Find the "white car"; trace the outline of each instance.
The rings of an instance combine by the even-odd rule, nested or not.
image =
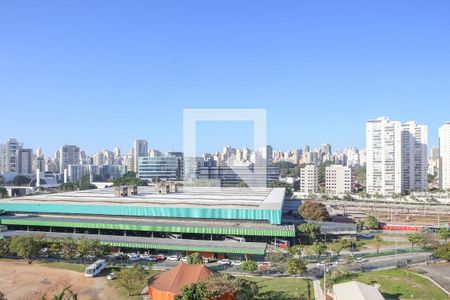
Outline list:
[[[217,262],[219,265],[229,265],[231,264],[231,260],[229,259],[222,259]]]
[[[166,260],[171,261],[177,261],[181,258],[177,255],[170,255],[172,256],[168,256],[166,259]]]
[[[210,259],[208,258],[203,258],[203,262],[204,264],[209,263]]]
[[[242,263],[242,261],[236,260],[232,260],[231,263],[232,266],[240,266]]]
[[[129,257],[129,259],[131,262],[135,262],[141,260],[141,259],[140,255],[133,255]]]
[[[188,257],[186,256],[184,257],[182,257],[181,260],[183,263],[187,263],[188,261]]]
[[[117,274],[113,272],[113,273],[108,274],[107,277],[108,280],[113,280],[117,278]]]

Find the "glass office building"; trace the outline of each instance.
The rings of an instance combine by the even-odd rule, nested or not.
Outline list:
[[[181,179],[181,165],[180,158],[176,157],[166,156],[168,157],[139,157],[138,170],[138,177],[141,179],[150,181],[155,178],[158,178],[164,181],[179,180]]]

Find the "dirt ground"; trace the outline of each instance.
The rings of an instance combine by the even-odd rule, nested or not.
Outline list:
[[[97,300],[105,299],[112,300],[119,300],[115,291],[108,286],[106,278],[85,278],[83,274],[78,272],[60,269],[50,268],[36,262],[31,265],[24,261],[0,261],[0,290],[8,300],[36,300],[41,298],[44,294],[50,299],[57,293],[66,287],[71,286],[71,290],[78,294],[78,300],[92,299]]]

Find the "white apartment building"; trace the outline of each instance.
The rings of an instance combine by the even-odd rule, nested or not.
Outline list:
[[[306,194],[319,192],[319,170],[317,166],[315,165],[308,165],[306,166],[300,170],[300,189],[301,193],[306,193]]]
[[[69,165],[79,165],[80,163],[80,149],[78,146],[74,145],[64,145],[62,146],[61,146],[58,152],[57,152],[59,164],[59,173],[64,173],[64,171],[67,167]]]
[[[402,144],[402,192],[404,193],[416,191],[423,191],[427,189],[427,175],[428,153],[427,147],[428,141],[428,127],[425,125],[418,125],[413,121],[402,124],[402,136],[401,140]]]
[[[350,167],[339,165],[332,165],[327,167],[326,166],[325,175],[325,183],[326,193],[330,195],[340,195],[348,193],[351,193],[352,189],[352,172]]]
[[[440,166],[439,170],[440,178],[440,188],[444,190],[450,190],[450,122],[445,123],[439,130],[440,156]]]
[[[401,123],[397,121],[390,121],[387,117],[382,117],[375,120],[369,120],[366,125],[366,154],[367,164],[366,177],[367,193],[372,194],[386,194],[401,193],[401,174],[402,170],[401,161]]]
[[[367,147],[366,154],[367,173],[366,177],[367,181],[367,192],[370,194],[380,194],[384,195],[396,193],[404,193],[425,190],[427,186],[427,155],[428,133],[427,125],[418,125],[413,121],[402,124],[397,121],[392,121],[385,117],[382,117],[375,120],[368,121],[366,125],[366,143]]]

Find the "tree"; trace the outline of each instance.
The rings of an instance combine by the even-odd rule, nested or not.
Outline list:
[[[450,236],[450,228],[440,228],[438,232],[439,235],[442,240],[443,238],[446,244],[447,242],[447,241]]]
[[[142,281],[145,279],[146,273],[145,269],[141,265],[135,264],[130,268],[123,268],[118,274],[117,280],[120,285],[127,291],[129,296],[137,295],[140,291],[142,287]]]
[[[255,272],[258,268],[258,267],[257,263],[251,260],[249,260],[244,262],[240,265],[240,269],[245,272],[251,273]]]
[[[209,296],[209,292],[208,291],[205,283],[203,282],[199,282],[183,287],[181,291],[182,293],[181,295],[176,297],[177,300],[207,300]]]
[[[223,295],[235,295],[238,291],[240,287],[240,283],[236,279],[229,275],[225,273],[217,274],[217,273],[210,276],[205,282],[206,287],[209,294],[209,299],[221,299]]]
[[[77,243],[74,239],[70,238],[65,238],[60,241],[59,242],[61,246],[61,256],[65,259],[71,260],[74,259],[77,253]]]
[[[31,179],[25,176],[21,175],[16,175],[13,180],[13,184],[19,186],[29,184],[31,181]]]
[[[411,244],[411,248],[414,249],[414,247],[422,242],[422,237],[421,235],[417,233],[412,233],[414,234],[408,234],[407,236],[408,240]]]
[[[34,259],[38,257],[40,249],[41,249],[43,236],[32,236],[28,235],[26,236],[17,236],[12,238],[9,244],[9,251],[27,260],[30,265]]]
[[[8,193],[6,189],[6,188],[0,186],[0,198],[6,198],[8,197]]]
[[[116,186],[129,185],[146,186],[148,185],[147,181],[137,178],[135,172],[128,172],[128,173],[123,176],[124,177],[114,179],[113,181],[113,185]]]
[[[338,268],[331,272],[327,278],[326,286],[327,290],[330,290],[333,286],[334,285],[342,282],[349,278],[350,278],[351,275],[348,269],[346,268]]]
[[[1,239],[0,242],[0,257],[5,256],[9,254],[9,240],[7,239]]]
[[[268,252],[266,256],[266,260],[272,263],[271,264],[271,265],[280,272],[282,273],[285,271],[286,267],[286,256],[280,251],[278,250],[274,252]]]
[[[302,217],[307,220],[324,221],[328,219],[329,219],[329,214],[327,210],[325,205],[322,203],[313,201],[310,201],[306,202],[300,207],[299,212]]]
[[[381,236],[377,235],[376,237],[375,235],[376,248],[378,254],[379,252],[379,248],[380,250],[381,245],[384,241]]]
[[[314,254],[316,254],[318,258],[327,250],[327,245],[321,242],[314,242],[312,246],[312,251],[313,249]]]
[[[239,286],[239,290],[238,290],[236,295],[238,300],[253,300],[258,294],[259,290],[257,284],[254,282],[243,279],[236,279],[238,282]]]
[[[299,231],[304,234],[307,235],[308,238],[310,243],[312,243],[317,240],[320,234],[320,226],[315,224],[311,224],[305,223],[306,224],[301,224],[298,228]]]
[[[302,255],[304,248],[304,246],[299,244],[297,245],[292,246],[287,249],[288,252],[291,257],[300,257]]]
[[[67,182],[69,183],[63,183],[59,185],[58,190],[61,192],[73,191],[77,189],[79,187],[72,182]]]
[[[80,181],[80,190],[85,190],[94,189],[98,188],[95,185],[91,184],[90,179],[90,175],[86,175],[82,177]]]
[[[50,300],[77,300],[78,298],[77,294],[73,292],[70,288],[71,287],[66,287],[59,293],[53,296]],[[46,296],[45,295],[40,299],[43,300],[47,300]],[[1,297],[0,299],[1,300]]]
[[[187,257],[187,263],[191,265],[198,265],[203,264],[203,258],[198,254],[200,253],[193,253]]]
[[[342,241],[344,240],[337,240],[339,241],[335,241],[329,245],[329,247],[330,251],[334,252],[338,257],[342,251],[346,246],[346,244]]]
[[[291,196],[293,195],[293,185],[283,181],[278,181],[278,180],[271,183],[270,187],[275,188],[285,188],[286,190],[286,196],[290,197]]]
[[[450,243],[445,243],[434,248],[433,253],[435,257],[445,260],[450,261]]]
[[[301,259],[297,258],[289,258],[287,261],[287,272],[292,275],[300,275],[305,273],[307,269],[306,267],[306,263]]]
[[[364,220],[364,226],[368,229],[370,230],[377,229],[379,225],[378,222],[378,220],[372,215],[367,215],[365,219]]]

